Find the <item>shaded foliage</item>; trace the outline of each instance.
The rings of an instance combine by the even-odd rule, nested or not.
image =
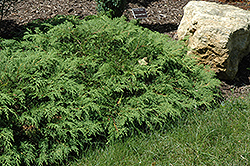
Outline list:
[[[104,14],[112,18],[117,17],[121,17],[125,8],[127,4],[127,1],[125,0],[96,0],[97,4],[97,9],[99,13]]]

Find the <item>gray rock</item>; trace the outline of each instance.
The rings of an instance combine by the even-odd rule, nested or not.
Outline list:
[[[191,49],[190,53],[198,55],[200,62],[201,63],[210,65],[213,70],[215,70],[219,77],[220,78],[226,80],[230,80],[234,79],[236,74],[237,74],[239,62],[243,59],[242,58],[250,53],[250,12],[233,6],[228,5],[224,5],[213,2],[199,1],[190,1],[184,8],[184,15],[178,28],[177,33],[180,40],[187,36],[188,36],[188,44]]]

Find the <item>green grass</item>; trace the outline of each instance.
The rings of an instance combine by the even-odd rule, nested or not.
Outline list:
[[[111,145],[105,145],[93,148],[88,150],[82,159],[76,162],[72,163],[72,165],[83,166],[106,165],[104,166],[113,165],[143,165],[141,166],[150,165],[208,165],[250,165],[250,105],[249,101],[250,97],[246,98],[236,98],[230,101],[223,102],[218,108],[205,112],[195,111],[176,126],[169,129],[162,129],[162,131],[153,133],[149,133],[145,136],[134,136],[122,141],[118,141]]]

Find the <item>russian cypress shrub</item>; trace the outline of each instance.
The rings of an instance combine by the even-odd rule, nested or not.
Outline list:
[[[197,65],[196,59],[186,55],[187,47],[181,42],[172,41],[169,37],[142,28],[131,23],[127,23],[123,17],[111,20],[107,17],[98,17],[87,20],[79,20],[73,17],[60,16],[29,30],[21,40],[2,40],[0,44],[0,137],[0,164],[5,165],[61,165],[73,155],[79,155],[85,146],[97,141],[107,142],[147,130],[153,130],[180,118],[183,113],[188,112],[194,109],[211,107],[215,102],[219,81],[214,78],[214,73],[201,65]]]
[[[121,17],[126,5],[126,0],[96,0],[97,4],[97,10],[99,13],[104,14],[112,18],[117,17]]]

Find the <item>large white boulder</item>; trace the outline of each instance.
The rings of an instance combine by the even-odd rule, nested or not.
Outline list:
[[[188,44],[192,50],[189,53],[197,54],[201,63],[212,65],[211,68],[216,71],[219,78],[226,80],[230,80],[234,79],[237,72],[239,63],[242,59],[242,58],[250,53],[250,12],[233,6],[228,5],[224,5],[213,2],[199,1],[190,1],[184,8],[184,15],[178,28],[177,34],[179,39],[183,39],[184,37],[189,36],[188,40]]]

